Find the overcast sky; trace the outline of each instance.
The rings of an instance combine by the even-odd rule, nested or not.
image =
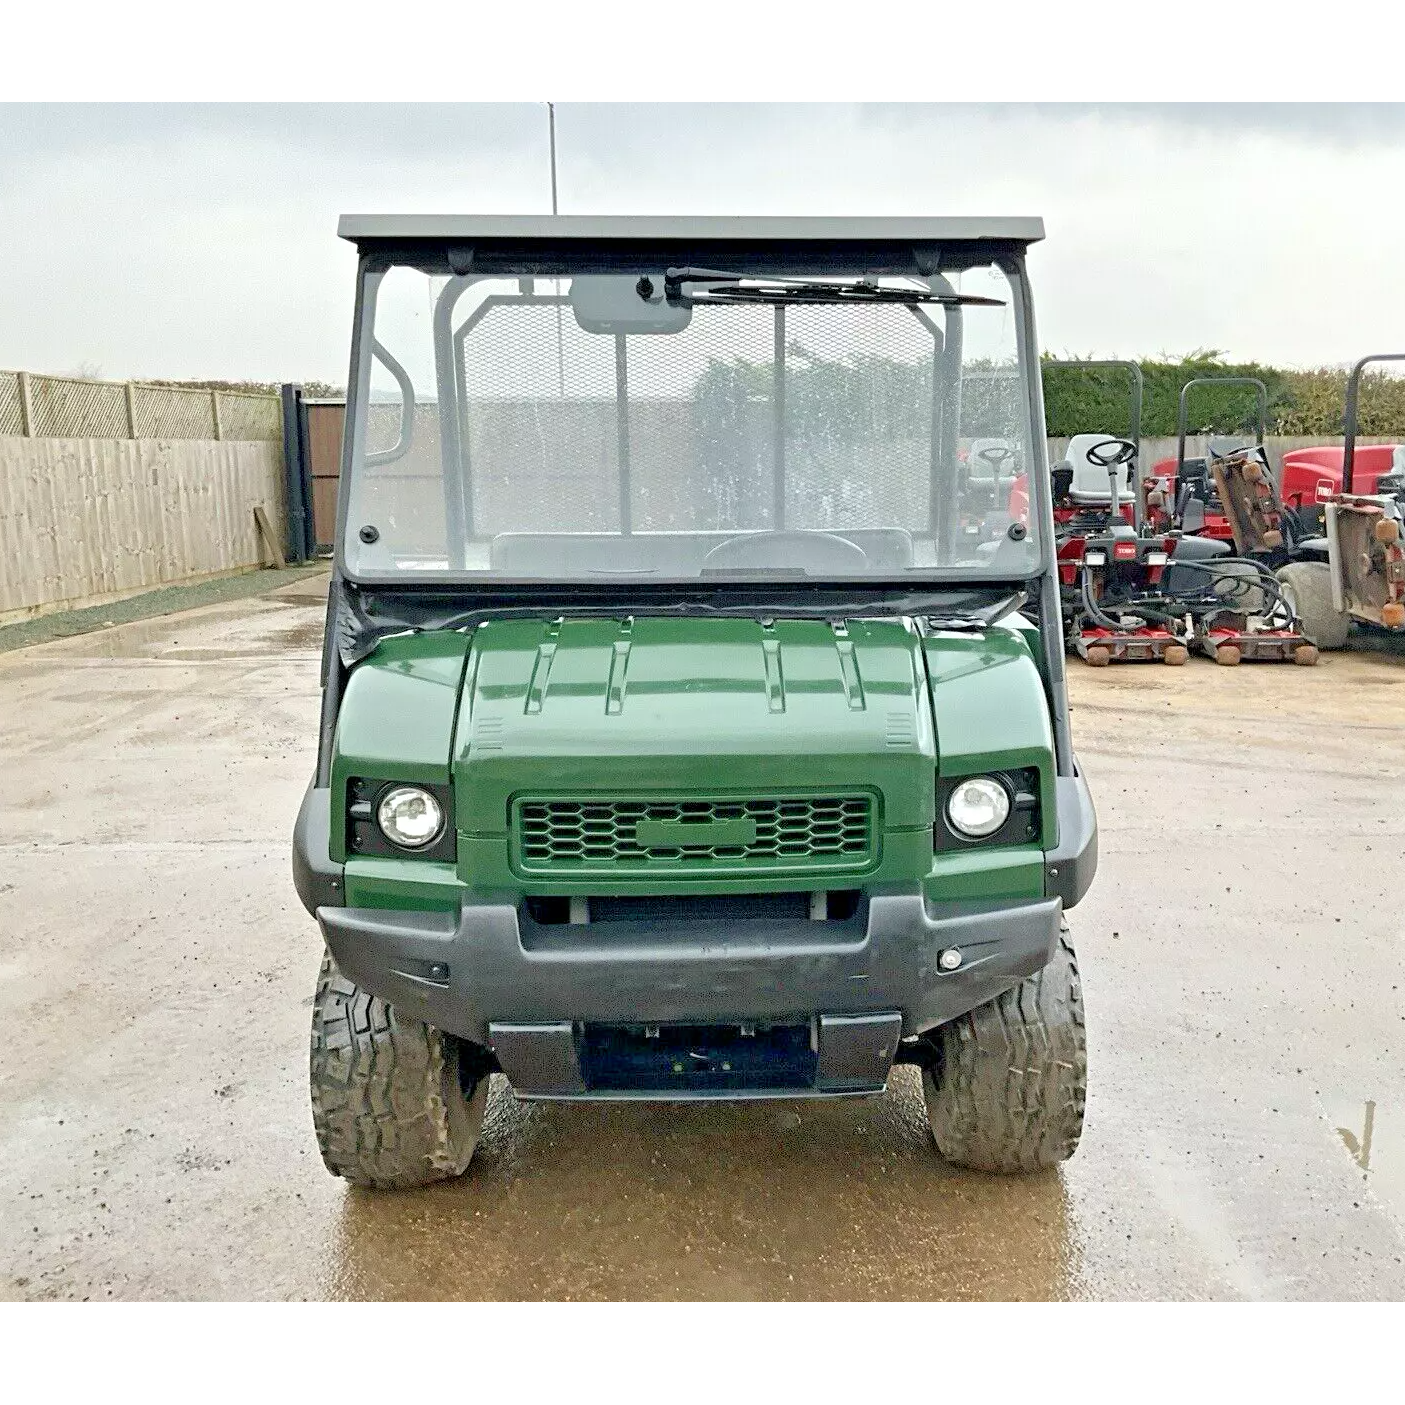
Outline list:
[[[1235,357],[1304,366],[1346,362],[1368,352],[1405,349],[1405,106],[629,106],[564,104],[557,108],[561,206],[565,213],[1042,214],[1049,234],[1030,259],[1042,345],[1058,353],[1131,356],[1217,347]],[[549,211],[545,109],[538,105],[274,106],[0,105],[0,367],[108,376],[344,380],[355,256],[334,234],[342,211]]]

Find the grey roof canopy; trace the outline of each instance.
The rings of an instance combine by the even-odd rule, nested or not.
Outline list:
[[[663,241],[767,240],[840,242],[906,242],[939,243],[968,240],[1028,244],[1045,238],[1042,217],[783,217],[711,216],[691,217],[438,215],[430,214],[346,214],[340,218],[338,236],[353,242],[443,240],[599,241],[632,240]]]
[[[427,271],[486,276],[520,274],[546,275],[686,265],[719,268],[747,273],[880,274],[914,275],[964,268],[1020,255],[1026,246],[1045,237],[1039,217],[701,217],[388,215],[343,215],[338,234],[355,243],[373,266],[411,265]]]

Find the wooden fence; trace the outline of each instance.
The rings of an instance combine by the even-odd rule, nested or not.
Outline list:
[[[67,438],[0,436],[0,623],[61,609],[102,603],[149,588],[258,567],[267,557],[252,510],[261,506],[281,540],[285,491],[281,443],[265,440]]]

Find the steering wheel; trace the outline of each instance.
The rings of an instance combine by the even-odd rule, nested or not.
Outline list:
[[[1016,451],[1008,446],[1000,445],[993,445],[979,450],[979,456],[989,464],[995,477],[999,478],[1001,468],[1016,457]]]
[[[830,531],[776,530],[740,534],[726,539],[714,546],[703,559],[702,570],[761,568],[797,568],[812,574],[832,571],[842,574],[861,572],[868,566],[868,556],[857,544]]]
[[[1088,460],[1099,467],[1108,468],[1125,464],[1137,455],[1137,446],[1132,441],[1118,438],[1110,438],[1093,445],[1085,451]]]

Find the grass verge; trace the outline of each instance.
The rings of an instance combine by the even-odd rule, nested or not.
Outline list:
[[[0,627],[0,653],[152,617],[267,594],[279,588],[316,577],[327,570],[326,562],[280,570],[266,569],[188,584],[165,586],[112,603],[44,615]]]

